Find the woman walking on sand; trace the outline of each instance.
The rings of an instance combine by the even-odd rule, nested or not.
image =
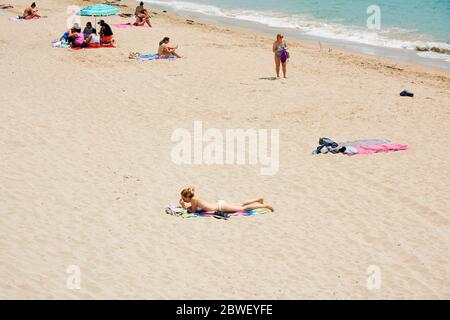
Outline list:
[[[273,44],[273,51],[275,55],[275,62],[277,78],[281,77],[280,76],[280,65],[281,63],[284,78],[286,78],[286,64],[287,60],[289,57],[289,55],[287,51],[287,45],[285,41],[283,39],[283,35],[279,34],[277,34],[277,36],[276,40]]]

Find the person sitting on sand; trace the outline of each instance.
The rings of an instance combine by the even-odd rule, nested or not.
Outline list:
[[[71,43],[73,39],[71,39],[70,40],[69,35],[75,33],[78,28],[79,30],[79,25],[78,23],[74,23],[73,27],[65,32],[60,38],[59,40],[62,41],[68,42],[69,44]]]
[[[135,16],[137,17],[141,12],[141,11],[145,9],[144,6],[144,2],[141,1],[139,5],[139,6],[136,7],[135,12]]]
[[[181,190],[181,197],[179,201],[180,205],[184,208],[191,212],[203,211],[208,212],[216,212],[216,211],[228,213],[231,213],[254,210],[252,209],[264,208],[268,209],[273,212],[274,211],[273,207],[264,203],[264,198],[259,198],[242,202],[238,204],[230,204],[221,199],[217,202],[209,202],[199,198],[195,196],[195,190],[192,186]],[[191,206],[186,206],[188,202]]]
[[[146,24],[150,27],[152,27],[150,20],[150,15],[146,9],[143,9],[136,17],[136,22],[133,24],[136,26],[143,26]]]
[[[100,45],[100,37],[97,33],[96,29],[94,28],[93,27],[91,34],[86,38],[85,38],[84,42],[83,47],[87,47],[91,45]]]
[[[100,33],[100,39],[101,44],[110,44],[114,43],[113,34],[111,27],[103,20],[99,20],[101,21],[97,23],[101,26]]]
[[[77,29],[74,29],[72,33],[68,35],[69,41],[69,42],[73,48],[80,47],[82,47],[84,43],[84,35],[81,31],[81,28],[78,27]]]
[[[42,18],[46,16],[41,16],[37,13],[38,11],[36,8],[36,3],[34,2],[24,10],[23,15],[23,19],[27,19]]]
[[[85,39],[89,37],[92,32],[93,29],[92,24],[91,22],[88,22],[87,21],[86,26],[83,31],[83,32]]]
[[[279,34],[278,33],[276,40],[273,44],[273,51],[275,55],[275,61],[277,78],[281,77],[280,76],[280,65],[281,63],[282,67],[284,78],[286,78],[286,64],[288,56],[287,49],[287,45],[285,41],[283,39],[283,35]]]
[[[161,40],[159,44],[158,52],[157,54],[162,58],[169,58],[172,56],[170,55],[177,57],[177,58],[181,58],[181,56],[176,53],[175,50],[176,48],[177,50],[178,46],[174,47],[169,46],[170,38],[166,37]]]

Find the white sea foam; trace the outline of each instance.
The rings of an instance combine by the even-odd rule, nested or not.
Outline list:
[[[199,4],[192,2],[171,0],[167,1],[155,0],[146,0],[145,2],[159,6],[168,7],[176,10],[194,12],[212,16],[224,17],[262,24],[270,27],[281,28],[296,29],[305,34],[317,37],[347,41],[367,45],[399,49],[416,50],[417,46],[426,51],[418,52],[418,56],[449,61],[450,55],[428,51],[432,48],[436,48],[450,50],[450,44],[442,42],[436,42],[417,40],[410,40],[412,30],[407,30],[398,28],[386,29],[375,31],[364,28],[347,26],[342,24],[321,22],[306,16],[292,15],[266,11],[242,10],[236,10],[224,9],[211,5]],[[400,40],[402,34],[407,35],[408,39]]]

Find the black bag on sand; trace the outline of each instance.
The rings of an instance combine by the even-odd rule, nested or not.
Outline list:
[[[319,144],[320,146],[324,146],[333,148],[337,148],[338,146],[338,144],[330,139],[324,137],[319,139]]]

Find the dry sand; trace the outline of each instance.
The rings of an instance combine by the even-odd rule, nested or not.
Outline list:
[[[153,21],[154,28],[114,29],[119,48],[77,51],[52,48],[50,42],[64,32],[68,1],[50,0],[37,4],[48,19],[25,22],[9,21],[10,17],[21,12],[27,1],[13,1],[16,9],[0,11],[0,106],[0,299],[78,299],[82,298],[209,299],[335,299],[450,298],[450,185],[450,158],[447,141],[450,134],[450,71],[368,57],[335,49],[330,52],[313,44],[289,42],[291,54],[287,80],[266,80],[274,75],[272,39],[264,35],[235,29],[200,24],[188,25],[182,18],[159,13]],[[201,120],[206,129],[263,128],[280,130],[280,167],[276,176],[261,176],[258,166],[176,165],[171,160],[171,133],[179,127],[192,131],[194,120]],[[261,195],[276,207],[276,213],[253,217],[234,217],[230,220],[174,218],[163,213],[166,205],[177,202],[181,188],[193,184],[202,198],[236,201]],[[369,156],[310,155],[321,135],[338,141],[362,138],[383,138],[410,145],[410,150]],[[186,60],[141,62],[128,59],[129,52],[154,53],[161,38],[169,35]],[[67,267],[74,264],[81,268],[81,290],[67,289]],[[377,290],[367,289],[367,268],[373,264],[381,270],[381,287]],[[399,97],[399,92],[406,88],[417,94],[414,98]],[[115,16],[106,20],[115,23],[127,20]]]

